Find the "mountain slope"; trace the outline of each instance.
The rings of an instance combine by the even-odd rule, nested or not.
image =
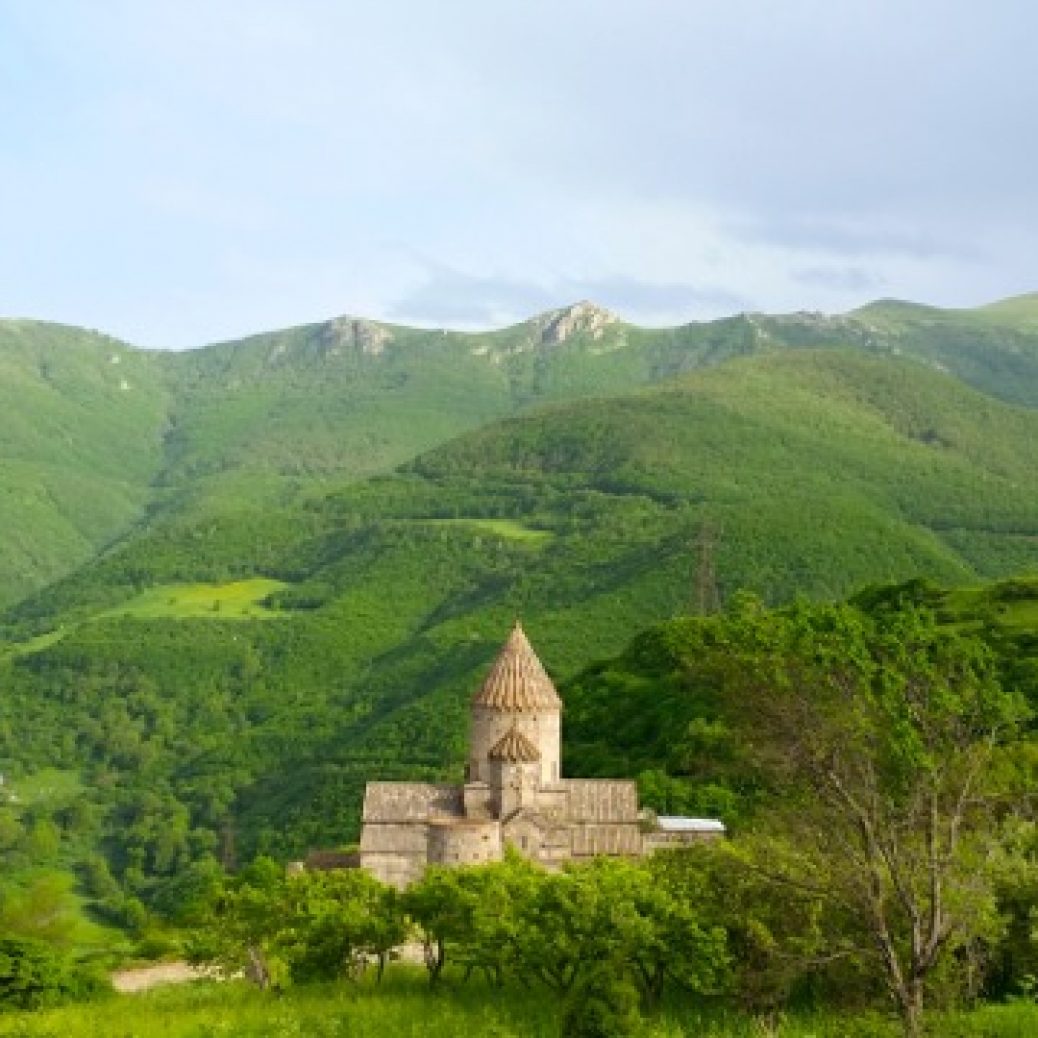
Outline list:
[[[802,350],[751,357],[628,394],[549,406],[476,430],[421,456],[404,469],[295,503],[214,515],[166,514],[72,577],[8,612],[0,634],[0,754],[13,774],[47,765],[77,771],[106,807],[105,838],[118,869],[138,860],[149,873],[170,874],[207,848],[227,847],[291,854],[354,836],[364,779],[458,775],[465,734],[464,702],[516,614],[557,678],[621,649],[634,630],[685,610],[694,599],[700,531],[714,528],[714,567],[723,596],[745,587],[777,602],[798,594],[838,597],[869,583],[924,575],[959,584],[1038,566],[1038,412],[1001,403],[919,363],[846,351]],[[239,609],[243,588],[277,589]]]
[[[151,497],[149,485],[161,465],[163,431],[168,394],[160,371],[150,358],[113,339],[74,328],[26,321],[0,321],[0,529],[0,604],[30,592],[93,557],[98,550],[128,528]]]
[[[0,322],[0,366],[5,377],[0,422],[0,515],[7,535],[0,549],[0,606],[65,574],[129,530],[165,516],[222,524],[261,506],[298,514],[301,500],[329,485],[385,472],[458,434],[546,402],[614,395],[738,358],[806,348],[848,348],[871,355],[912,357],[1008,401],[1038,407],[1038,328],[1029,296],[972,311],[943,311],[894,302],[877,303],[845,316],[752,314],[671,329],[637,329],[590,303],[577,304],[498,331],[473,334],[405,328],[346,317],[177,354],[141,352],[95,333],[36,322]]]

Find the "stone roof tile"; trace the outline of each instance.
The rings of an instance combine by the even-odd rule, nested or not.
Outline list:
[[[552,682],[525,635],[518,621],[473,700],[473,705],[518,712],[561,708],[561,701]]]
[[[541,754],[537,746],[526,736],[513,726],[488,752],[488,759],[512,762],[533,762],[541,759]]]

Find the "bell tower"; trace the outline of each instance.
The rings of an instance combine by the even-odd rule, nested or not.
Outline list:
[[[472,701],[468,781],[492,783],[501,774],[500,761],[501,743],[509,733],[514,733],[507,742],[514,747],[522,736],[524,758],[532,757],[526,743],[536,752],[536,757],[522,761],[531,776],[536,775],[538,786],[549,786],[560,779],[561,732],[560,721],[562,703],[552,682],[517,621],[482,685]]]

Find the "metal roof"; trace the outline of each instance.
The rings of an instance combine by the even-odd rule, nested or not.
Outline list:
[[[726,831],[725,825],[719,820],[715,819],[678,816],[657,816],[657,824],[659,829],[663,831],[687,831],[720,832]]]

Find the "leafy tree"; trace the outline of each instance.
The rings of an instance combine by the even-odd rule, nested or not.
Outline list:
[[[776,857],[772,846],[748,864],[781,888],[811,895],[843,918],[839,951],[871,967],[882,977],[908,1035],[920,1032],[927,988],[956,951],[963,952],[995,928],[991,865],[997,852],[998,812],[1012,792],[996,764],[1001,747],[1015,735],[1027,712],[1020,696],[999,686],[991,654],[981,643],[937,626],[931,614],[915,609],[879,609],[870,615],[849,606],[803,606],[770,615],[746,605],[734,625],[727,701],[730,718],[777,795],[769,805],[768,826],[783,835],[784,853]]]
[[[78,905],[70,887],[70,878],[64,874],[53,872],[39,872],[23,887],[8,886],[0,889],[0,933],[21,938],[32,939],[57,947],[70,945],[80,921]]]
[[[361,870],[338,870],[288,875],[270,859],[258,859],[238,876],[228,880],[215,898],[209,917],[194,937],[189,955],[194,961],[212,963],[224,976],[243,971],[262,988],[276,988],[290,982],[355,976],[370,955],[377,960],[380,980],[390,950],[404,941],[407,933],[396,892]]]
[[[208,964],[227,977],[243,972],[261,988],[278,988],[288,981],[288,965],[281,953],[277,938],[282,924],[279,909],[283,900],[286,880],[284,869],[270,858],[257,858],[238,876],[229,880],[216,897],[206,922],[194,935],[188,949],[188,957],[195,962]]]
[[[303,873],[290,877],[283,889],[283,897],[279,906],[280,929],[276,939],[289,963],[293,980],[326,979],[356,975],[364,966],[369,955],[377,959],[377,978],[381,980],[389,951],[406,940],[407,929],[397,904],[397,892],[381,883],[368,873],[360,870],[333,870],[326,872]]]

